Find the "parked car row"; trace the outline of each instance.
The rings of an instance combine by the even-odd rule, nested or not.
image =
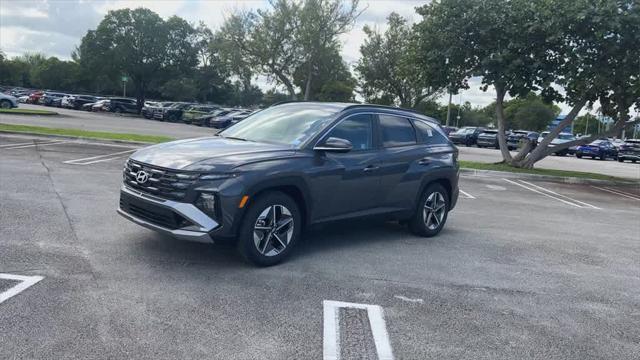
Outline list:
[[[627,160],[635,162],[640,160],[640,140],[632,139],[625,140],[599,139],[585,145],[568,147],[552,154],[559,156],[574,155],[578,158],[589,157],[593,159],[597,158],[602,160],[611,159],[617,160],[623,162]],[[464,127],[452,131],[450,130],[456,128],[447,128],[451,131],[448,134],[450,139],[454,144],[459,145],[471,146],[475,145],[480,148],[492,148],[499,149],[498,138],[498,130],[479,127]],[[523,142],[528,139],[535,147],[549,134],[549,130],[539,133],[534,131],[520,130],[514,130],[506,132],[506,139],[509,150],[514,150],[520,147]],[[572,134],[563,132],[550,142],[550,146],[555,147],[578,138]]]
[[[171,122],[181,122],[194,125],[218,128],[223,129],[242,120],[255,111],[249,109],[229,108],[225,108],[215,105],[179,102],[148,102],[142,109],[142,114],[145,118]]]

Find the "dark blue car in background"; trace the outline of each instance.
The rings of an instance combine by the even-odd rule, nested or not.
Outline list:
[[[586,157],[590,157],[593,159],[598,158],[601,160],[605,160],[608,158],[617,159],[617,150],[611,141],[604,139],[594,141],[587,145],[583,145],[578,147],[576,151],[576,157],[579,158]]]

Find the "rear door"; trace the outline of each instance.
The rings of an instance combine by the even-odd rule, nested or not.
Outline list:
[[[405,117],[387,114],[378,114],[380,143],[382,147],[381,152],[381,169],[380,173],[381,181],[377,205],[390,211],[411,209],[415,200],[415,195],[421,183],[422,175],[426,169],[425,165],[428,161],[429,153],[424,145],[419,143],[417,134],[411,121]]]

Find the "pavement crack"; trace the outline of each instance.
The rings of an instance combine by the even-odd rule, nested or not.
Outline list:
[[[55,183],[51,174],[51,169],[47,165],[37,145],[34,148],[37,155],[40,163],[46,171],[46,174],[49,181],[58,201],[62,207],[63,213],[71,231],[71,235],[76,246],[79,246],[80,242],[74,225],[70,215],[67,207],[65,204],[61,195],[56,187]],[[89,266],[89,271],[94,282],[97,287],[97,277],[94,270],[87,258],[87,262]],[[81,251],[82,255],[86,257],[86,251]]]

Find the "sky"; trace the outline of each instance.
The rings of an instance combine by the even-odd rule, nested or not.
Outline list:
[[[62,59],[69,59],[71,53],[89,29],[95,29],[106,13],[110,10],[143,7],[149,8],[164,18],[177,15],[193,23],[202,21],[213,30],[218,29],[227,16],[236,10],[266,8],[270,4],[265,0],[91,0],[0,0],[0,49],[10,57],[20,55],[26,52],[41,52],[48,56],[55,56]],[[412,22],[418,22],[421,17],[415,13],[415,8],[429,1],[401,0],[361,0],[360,8],[364,10],[350,31],[341,36],[343,59],[352,66],[359,58],[359,49],[365,38],[363,27],[368,25],[382,31],[386,29],[386,18],[393,10]],[[484,106],[495,100],[495,92],[491,89],[486,92],[479,90],[480,79],[471,79],[470,88],[453,97],[453,103],[469,102],[474,106]],[[258,78],[256,83],[265,90],[273,86]],[[448,100],[448,95],[443,95],[438,101],[445,104]],[[564,104],[560,104],[564,113],[568,109]]]

